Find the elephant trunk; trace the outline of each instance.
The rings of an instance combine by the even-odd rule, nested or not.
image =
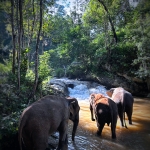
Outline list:
[[[79,116],[78,114],[73,122],[73,126],[72,135],[72,141],[74,141],[75,134],[78,126],[79,120]]]

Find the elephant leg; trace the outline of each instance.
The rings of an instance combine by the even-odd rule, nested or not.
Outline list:
[[[102,123],[97,123],[98,127],[97,134],[99,136],[101,136],[102,131],[105,124],[104,122]]]
[[[59,140],[58,148],[55,150],[68,150],[68,137],[66,133],[65,141],[62,141],[60,138]],[[61,134],[59,132],[60,136],[61,139]]]
[[[67,135],[68,127],[68,120],[64,121],[60,124],[60,125],[58,129],[59,133],[59,141],[57,150],[68,150],[68,139]]]
[[[91,116],[91,120],[94,121],[95,121],[93,113],[93,108],[91,104],[90,105]]]
[[[45,135],[47,134],[42,133],[44,134],[39,135],[41,134],[37,135],[36,133],[36,136],[32,137],[32,143],[31,147],[28,145],[26,145],[25,144],[25,148],[26,150],[26,146],[27,146],[28,150],[30,150],[30,147],[31,149],[32,150],[45,150],[47,147],[48,140],[48,136]]]
[[[32,132],[29,132],[29,131],[27,127],[25,129],[24,127],[23,134],[23,142],[22,142],[24,146],[23,146],[25,150],[44,150],[46,149],[48,144],[47,145],[48,141],[48,131],[47,133],[48,129],[46,127],[45,130],[41,130],[41,128],[36,127],[38,126],[33,126],[36,128],[33,129],[32,127]]]
[[[129,124],[132,124],[132,109],[131,109],[126,112],[129,122]]]
[[[77,114],[73,122],[73,126],[72,135],[72,141],[74,141],[75,134],[76,132],[79,121],[79,114]]]
[[[27,147],[29,149],[27,150],[32,150],[33,148],[32,147],[32,143],[33,143],[31,138],[29,137],[31,136],[27,136],[26,133],[23,133],[22,142],[21,140],[22,144],[22,149],[25,150],[26,150]],[[23,132],[24,132],[24,131],[23,130]]]
[[[118,111],[118,113],[122,127],[124,127],[123,118],[123,111]]]
[[[98,128],[99,126],[99,124],[97,115],[95,113],[95,118],[97,125]]]
[[[112,135],[112,139],[116,139],[116,124],[111,123],[111,129]]]
[[[33,136],[32,134],[33,143],[34,141],[33,149],[36,150],[45,150],[47,148],[48,144],[48,135],[49,137],[47,130],[48,132],[47,128],[44,133],[42,129],[42,132],[38,131],[38,133],[36,132]]]

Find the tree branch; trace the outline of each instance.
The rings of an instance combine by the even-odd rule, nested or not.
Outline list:
[[[111,25],[112,30],[116,44],[117,42],[118,38],[117,40],[117,35],[115,31],[114,25],[111,18],[107,8],[103,1],[104,0],[98,0],[103,6],[105,10],[107,13],[109,21]]]

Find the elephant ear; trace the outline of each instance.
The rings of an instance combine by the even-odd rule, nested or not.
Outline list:
[[[80,108],[78,104],[78,101],[75,99],[71,101],[69,105],[70,107],[70,112],[74,115],[76,115],[78,112]]]
[[[69,106],[77,101],[77,99],[71,97],[67,97],[67,99]]]
[[[77,99],[69,97],[67,99],[69,103],[70,117],[71,120],[74,120],[75,116],[79,113],[80,107],[79,107]]]
[[[95,94],[91,94],[90,97],[89,101],[92,106],[95,100]]]
[[[75,116],[75,101],[71,102],[69,106],[71,115]]]

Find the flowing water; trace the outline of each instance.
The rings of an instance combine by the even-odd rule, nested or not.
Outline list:
[[[75,86],[73,89],[69,88],[70,94],[70,96],[77,98],[80,106],[80,117],[79,124],[75,138],[75,142],[72,142],[71,139],[72,121],[69,121],[69,132],[68,136],[69,141],[68,148],[70,150],[150,150],[150,99],[138,98],[134,98],[135,102],[134,101],[133,115],[132,120],[133,118],[133,125],[129,125],[127,119],[126,122],[128,129],[121,127],[120,122],[118,118],[116,132],[117,139],[113,140],[111,138],[111,130],[109,126],[105,125],[102,132],[102,136],[97,138],[96,134],[97,128],[96,123],[95,121],[91,121],[90,116],[89,102],[88,98],[91,93],[101,93],[105,94],[106,90],[104,86],[96,85],[95,83],[94,87],[90,86],[86,86],[88,85],[83,83]]]

